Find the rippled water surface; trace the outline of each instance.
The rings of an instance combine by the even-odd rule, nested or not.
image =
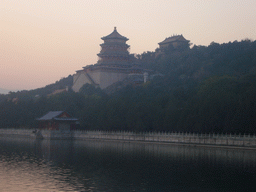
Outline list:
[[[64,140],[60,141],[37,141],[25,139],[20,139],[0,138],[0,191],[111,191],[171,191],[255,191],[256,181],[256,151],[249,150],[210,148],[153,144],[98,141],[68,141]]]

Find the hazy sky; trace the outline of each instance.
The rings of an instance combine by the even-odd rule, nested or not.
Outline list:
[[[80,70],[83,66],[96,63],[98,58],[96,54],[101,50],[99,44],[103,42],[100,38],[111,33],[115,26],[120,34],[130,39],[127,43],[131,46],[130,53],[141,53],[145,51],[153,51],[158,47],[158,43],[166,38],[175,34],[181,34],[192,43],[198,45],[209,45],[212,41],[221,43],[248,38],[254,40],[256,39],[256,0],[0,0],[0,88],[11,89],[35,89],[53,83],[61,78],[75,73],[76,70]]]

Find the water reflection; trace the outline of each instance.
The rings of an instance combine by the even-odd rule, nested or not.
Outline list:
[[[38,141],[23,139],[8,139],[0,138],[0,178],[1,182],[0,187],[6,191],[246,191],[250,191],[250,187],[256,182],[256,151],[218,148],[210,148],[183,146],[120,142],[82,141],[57,140],[51,141],[44,140]]]

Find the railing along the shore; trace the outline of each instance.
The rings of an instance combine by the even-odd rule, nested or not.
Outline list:
[[[158,142],[181,143],[193,144],[216,145],[236,146],[251,147],[256,147],[256,139],[255,135],[245,134],[244,135],[238,134],[218,134],[214,133],[210,134],[197,133],[179,132],[143,132],[139,133],[122,131],[75,131],[74,136],[75,139],[95,139],[118,140],[137,141],[154,142]]]
[[[72,134],[63,133],[60,131],[42,130],[43,134],[46,138],[54,139],[55,138],[62,139],[63,135],[64,135],[66,139],[71,138],[69,139],[84,140],[91,139],[112,140],[135,141],[151,142],[174,143],[194,144],[209,145],[235,146],[246,147],[256,147],[256,136],[248,134],[223,134],[215,133],[207,134],[199,133],[177,132],[139,132],[141,133],[122,131],[91,131],[87,130],[83,131],[77,130],[71,132]],[[22,129],[11,128],[7,129],[0,129],[0,136],[19,137],[35,137],[34,133],[35,129]],[[57,133],[61,132],[61,134]]]

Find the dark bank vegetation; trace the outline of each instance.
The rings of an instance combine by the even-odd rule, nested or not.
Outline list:
[[[256,133],[256,41],[244,40],[243,41],[223,44],[212,43],[208,46],[195,46],[190,49],[174,50],[170,48],[164,55],[156,57],[154,52],[146,52],[137,56],[139,62],[145,67],[159,72],[165,76],[159,76],[140,86],[127,85],[110,95],[90,85],[85,85],[78,94],[70,91],[50,96],[46,95],[57,89],[70,85],[71,76],[44,88],[28,91],[23,91],[6,95],[0,95],[0,127],[36,127],[35,118],[39,117],[51,110],[64,110],[76,117],[80,118],[81,129],[96,130],[123,130],[140,132],[145,131],[169,131],[215,133]]]

